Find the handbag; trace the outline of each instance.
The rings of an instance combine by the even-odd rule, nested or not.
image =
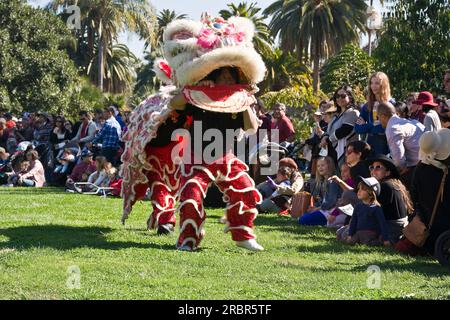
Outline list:
[[[302,191],[293,195],[292,198],[290,212],[291,217],[297,219],[301,217],[307,210],[309,208],[313,206],[313,198],[311,194],[308,192]]]
[[[443,175],[438,193],[436,199],[431,217],[427,228],[423,222],[418,214],[413,219],[403,230],[403,235],[412,243],[419,248],[424,246],[426,241],[429,236],[429,232],[434,221],[439,203],[443,201],[445,182],[448,172],[448,168],[446,168]]]

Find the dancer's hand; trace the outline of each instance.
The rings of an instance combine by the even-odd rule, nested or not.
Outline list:
[[[210,80],[203,80],[198,82],[198,86],[203,86],[214,87],[215,85],[214,81]]]
[[[187,102],[183,94],[184,93],[179,93],[173,97],[170,102],[169,107],[174,110],[184,110]]]

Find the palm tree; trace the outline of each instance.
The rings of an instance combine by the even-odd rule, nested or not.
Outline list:
[[[337,52],[347,44],[358,42],[360,32],[365,32],[366,14],[367,4],[362,0],[278,0],[266,9],[265,13],[274,15],[269,26],[276,32],[276,35],[280,34],[282,41],[293,41],[297,55],[301,59],[306,56],[310,57],[310,62],[313,68],[313,88],[316,93],[320,85],[319,71],[321,62]]]
[[[126,45],[122,44],[116,44],[106,51],[105,64],[105,87],[106,91],[114,93],[121,93],[131,91],[132,84],[136,76],[136,69],[139,63],[139,59],[134,55]],[[90,63],[87,69],[87,74],[95,79],[98,74],[99,61],[98,56],[99,52],[97,51]]]
[[[105,64],[105,60],[108,50],[112,51],[112,46],[117,40],[119,33],[126,31],[136,32],[142,38],[147,39],[154,37],[156,22],[156,16],[153,8],[147,0],[53,0],[47,7],[57,12],[65,7],[74,4],[79,6],[81,10],[81,15],[82,29],[78,31],[78,35],[88,43],[87,47],[92,57],[94,52],[94,42],[97,46],[98,50],[98,86],[103,91],[103,83],[105,76],[105,72],[108,68]]]
[[[220,11],[219,13],[225,20],[232,16],[237,16],[244,17],[250,19],[254,23],[255,27],[255,35],[253,39],[254,44],[256,51],[257,51],[264,56],[273,52],[273,41],[269,29],[267,25],[264,21],[267,17],[264,15],[259,15],[261,8],[256,7],[256,3],[252,3],[248,4],[245,1],[236,5],[232,3],[227,5],[229,9],[227,10],[225,9]]]
[[[162,41],[162,39],[164,31],[168,24],[175,20],[180,19],[186,19],[188,15],[184,14],[177,14],[174,10],[164,9],[158,13],[157,18],[157,22],[158,26],[157,30],[156,35],[157,36],[152,39],[148,39],[146,42],[145,47],[146,49],[149,45],[152,49],[153,52],[155,50],[152,48],[157,48],[158,46]]]
[[[268,72],[267,76],[263,83],[259,86],[262,92],[269,91],[278,91],[288,87],[297,85],[301,86],[310,87],[309,76],[311,73],[310,69],[304,64],[300,63],[290,52],[284,51],[277,47],[272,54],[266,56],[265,61]]]

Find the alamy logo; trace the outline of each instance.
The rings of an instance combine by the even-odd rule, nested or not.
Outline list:
[[[175,160],[181,158],[182,163],[187,164],[206,164],[219,163],[230,150],[241,161],[251,164],[259,164],[261,167],[261,174],[266,175],[273,175],[277,173],[280,156],[282,150],[279,144],[279,133],[277,129],[271,130],[269,139],[269,132],[261,128],[257,134],[246,136],[242,130],[227,129],[225,133],[217,129],[209,129],[202,132],[202,121],[194,121],[193,126],[193,134],[189,131],[185,129],[178,129],[173,132],[171,137],[172,141],[178,141],[181,136],[184,142],[173,149],[171,157]]]
[[[67,20],[67,27],[72,30],[80,30],[81,28],[81,12],[80,7],[75,5],[70,5],[72,6],[68,6],[65,8],[65,12],[70,15]]]

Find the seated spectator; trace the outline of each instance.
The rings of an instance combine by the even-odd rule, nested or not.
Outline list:
[[[81,162],[75,165],[75,166],[72,172],[68,178],[68,182],[70,180],[73,182],[87,182],[89,176],[96,171],[96,163],[93,159],[93,153],[86,149],[82,152],[81,157]],[[83,175],[87,175],[86,179],[83,179]]]
[[[102,156],[98,156],[96,159],[96,171],[89,176],[88,178],[88,182],[93,184],[97,186],[98,187],[108,187],[110,182],[110,178],[111,178],[113,174],[115,174],[117,170],[113,167],[112,166],[110,162],[108,162],[106,158]]]
[[[0,147],[4,148],[6,151],[7,145],[7,141],[9,136],[9,132],[6,126],[6,119],[2,118],[0,118]]]
[[[35,145],[42,144],[48,144],[50,141],[50,137],[53,130],[53,126],[50,120],[50,118],[48,114],[44,113],[38,113],[37,115],[37,119],[34,120],[34,125],[35,127],[33,135],[33,141],[37,144]]]
[[[0,185],[3,185],[7,183],[8,177],[8,173],[12,171],[11,170],[10,163],[11,163],[10,154],[6,152],[5,148],[0,147]]]
[[[366,178],[370,177],[370,172],[367,164],[365,160],[368,156],[370,154],[371,148],[366,142],[362,141],[353,141],[348,144],[346,152],[346,162],[350,169],[350,175],[353,182],[357,185],[361,182],[361,177]],[[338,183],[340,187],[344,190],[353,190],[353,187],[349,185],[342,179],[337,176],[330,177],[334,182]]]
[[[85,144],[92,141],[95,137],[95,135],[97,131],[97,127],[94,121],[92,121],[89,115],[86,111],[81,111],[79,114],[81,124],[75,136],[71,141],[75,142],[79,144],[82,149],[84,145]]]
[[[30,141],[30,143],[33,139],[33,129],[28,118],[22,118],[22,120],[19,119],[19,121],[17,124],[17,128],[16,135],[20,143],[21,142],[26,141]]]
[[[22,176],[28,171],[30,164],[30,162],[25,160],[26,161],[22,161],[19,166],[19,171],[15,173],[10,174],[7,180],[7,183],[9,187],[19,186],[19,181]]]
[[[434,249],[436,241],[441,234],[450,229],[450,177],[448,173],[450,165],[450,130],[446,129],[442,129],[436,132],[428,132],[424,134],[420,140],[420,146],[422,162],[417,166],[413,181],[412,197],[414,205],[415,216],[418,216],[423,224],[428,227],[436,205],[436,209],[433,222],[429,230],[429,234],[423,248],[417,248],[407,239],[403,239],[394,247],[399,251],[410,254],[417,254],[423,251],[429,254],[434,254]]]
[[[258,185],[257,188],[263,197],[263,201],[258,207],[259,212],[280,212],[282,209],[275,203],[274,198],[280,196],[279,188],[286,186],[290,186],[290,177],[292,173],[292,169],[288,167],[280,167],[274,180],[269,177],[266,181]]]
[[[359,201],[357,196],[355,192],[351,191],[344,191],[341,198],[338,201],[336,207],[331,214],[327,217],[327,227],[334,228],[340,228],[344,226],[349,224],[350,216],[344,212],[340,208],[350,205],[355,207]]]
[[[353,245],[356,244],[361,244],[373,246],[383,245],[388,246],[390,245],[388,232],[388,227],[384,217],[383,211],[377,200],[377,197],[380,193],[380,185],[376,179],[371,177],[372,178],[363,178],[361,182],[359,183],[357,196],[361,202],[356,205],[353,212],[349,227],[348,235],[346,239],[346,242]]]
[[[403,229],[408,223],[408,214],[412,214],[413,210],[413,207],[409,192],[404,185],[399,179],[400,175],[393,161],[385,155],[378,155],[368,161],[371,176],[377,179],[380,184],[381,190],[378,200],[384,213],[385,218],[389,227],[389,238],[392,243],[396,243],[400,238]]]
[[[353,180],[350,171],[350,167],[345,163],[341,165],[340,170],[341,174],[341,178],[345,184],[346,184],[352,188],[356,188],[355,180],[354,182]]]
[[[336,174],[336,171],[333,159],[329,157],[325,157],[318,160],[317,166],[317,170],[315,178],[310,180],[307,186],[305,186],[305,190],[310,192],[314,199],[314,207],[309,209],[306,213],[299,218],[299,224],[304,225],[326,225],[328,216],[335,208],[338,200],[341,195],[342,191],[337,183],[329,179]]]
[[[39,156],[37,151],[33,150],[26,153],[26,158],[30,163],[29,167],[26,173],[22,174],[19,178],[18,183],[19,186],[34,187],[43,187],[46,182],[44,173],[44,169],[42,164],[39,160]]]
[[[409,188],[411,184],[411,179],[413,171],[419,161],[419,140],[425,129],[424,125],[415,120],[402,119],[396,115],[395,107],[389,103],[381,103],[378,107],[378,115],[383,128],[386,128],[386,135],[390,151],[390,154],[394,162],[399,169],[401,177],[401,181]]]
[[[75,156],[69,148],[65,148],[62,153],[62,154],[57,157],[56,159],[58,163],[55,168],[54,173],[60,173],[64,174],[69,172],[68,171],[70,163],[74,163],[76,159]]]

